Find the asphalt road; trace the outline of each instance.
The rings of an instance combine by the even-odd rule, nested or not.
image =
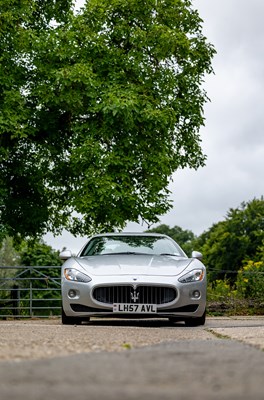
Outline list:
[[[263,382],[264,378],[264,318],[213,318],[208,320],[205,327],[187,328],[180,324],[172,326],[163,321],[97,322],[84,326],[72,327],[62,327],[56,322],[19,322],[1,321],[0,326],[0,339],[7,350],[5,331],[12,341],[12,332],[19,336],[20,332],[28,337],[21,338],[21,343],[25,340],[37,349],[47,346],[50,342],[45,339],[49,332],[53,330],[55,343],[57,333],[65,345],[74,347],[74,341],[86,343],[86,337],[92,337],[92,342],[97,338],[102,347],[82,353],[66,353],[58,357],[54,352],[52,356],[44,357],[40,351],[39,356],[34,359],[26,357],[11,357],[0,361],[0,400],[47,400],[73,400],[116,399],[129,400],[140,399],[175,400],[212,399],[263,400],[264,396]],[[119,347],[108,349],[107,344],[117,343],[120,339]],[[30,342],[30,332],[38,332]],[[124,343],[124,337],[130,340]],[[11,342],[15,353],[15,344]],[[141,342],[136,345],[140,337]]]

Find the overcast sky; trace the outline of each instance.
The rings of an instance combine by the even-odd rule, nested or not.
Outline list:
[[[202,147],[207,157],[206,166],[197,171],[191,170],[185,170],[176,172],[170,185],[174,207],[168,214],[160,218],[160,222],[172,226],[177,225],[185,229],[189,229],[198,235],[212,226],[212,224],[224,219],[228,210],[239,206],[242,201],[247,202],[264,194],[264,103],[263,99],[264,87],[264,0],[193,0],[193,6],[198,10],[203,21],[204,34],[215,47],[217,51],[213,61],[213,65],[215,74],[206,78],[205,88],[211,101],[205,107],[205,126],[201,130]],[[77,240],[66,233],[61,237],[54,238],[50,235],[45,236],[44,240],[54,248],[61,249],[64,245],[75,252],[80,249],[86,238]],[[146,226],[141,227],[134,224],[128,224],[128,230],[147,230]]]

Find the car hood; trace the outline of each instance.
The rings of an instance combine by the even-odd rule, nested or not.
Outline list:
[[[175,256],[155,255],[128,255],[102,255],[76,258],[75,261],[89,274],[97,276],[135,275],[164,276],[173,276],[181,274],[186,267],[193,261],[193,259],[183,258]]]

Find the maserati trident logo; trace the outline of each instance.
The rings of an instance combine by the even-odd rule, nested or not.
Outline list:
[[[133,292],[130,293],[131,297],[131,299],[135,304],[139,298],[139,292],[136,291],[136,289],[134,289]]]

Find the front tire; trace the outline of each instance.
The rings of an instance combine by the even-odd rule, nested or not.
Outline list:
[[[206,318],[206,310],[203,315],[201,317],[191,318],[185,320],[185,326],[192,327],[201,326],[205,324]]]
[[[61,316],[61,321],[63,325],[80,325],[82,321],[81,318],[75,317],[70,317],[66,316],[66,315],[62,307]]]

